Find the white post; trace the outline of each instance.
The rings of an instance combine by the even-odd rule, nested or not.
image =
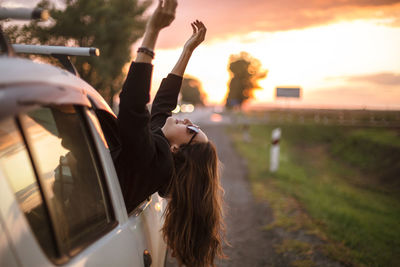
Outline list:
[[[248,124],[245,124],[242,129],[243,129],[243,141],[247,143],[251,142],[251,137],[249,132],[249,128],[250,128]]]
[[[279,143],[281,136],[281,129],[279,128],[277,128],[272,131],[272,136],[270,154],[270,172],[275,172],[278,170],[279,164],[279,156],[280,148]]]

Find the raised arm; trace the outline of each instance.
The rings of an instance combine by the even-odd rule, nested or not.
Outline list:
[[[150,100],[149,96],[151,80],[152,70],[151,62],[154,56],[154,48],[160,31],[171,24],[175,17],[175,12],[177,5],[177,0],[159,0],[158,5],[147,23],[146,28],[141,47],[139,47],[136,59],[131,65],[120,95],[120,107],[119,117],[121,117],[125,112],[128,117],[131,113],[126,111],[144,112],[146,105]]]
[[[200,43],[204,41],[206,33],[206,28],[204,24],[200,21],[196,20],[195,22],[191,23],[191,26],[193,30],[193,33],[191,37],[187,40],[185,44],[182,52],[176,64],[170,73],[179,76],[183,76],[184,73],[189,60],[192,54],[195,49]]]
[[[154,55],[153,52],[160,30],[170,25],[174,18],[175,10],[177,4],[177,0],[165,0],[159,2],[157,7],[147,23],[142,45],[137,54],[136,60],[132,63],[121,93],[118,118],[118,126],[119,138],[121,145],[121,149],[115,151],[113,157],[121,187],[128,211],[132,210],[151,193],[157,191],[160,183],[152,180],[144,184],[141,179],[137,179],[137,174],[144,170],[152,170],[151,166],[155,165],[159,155],[157,143],[167,145],[164,140],[153,136],[149,129],[150,115],[146,106],[150,99],[150,88],[152,72],[152,67],[151,62]],[[147,173],[143,175],[143,179],[161,179],[162,177]]]
[[[139,47],[136,59],[131,65],[120,95],[119,117],[121,117],[121,113],[127,110],[135,110],[137,113],[146,110],[145,106],[150,100],[149,94],[150,90],[152,71],[152,67],[151,62],[154,56],[154,48],[160,31],[171,24],[175,17],[175,12],[177,5],[177,0],[159,0],[158,5],[147,23],[146,28],[141,47]]]
[[[184,73],[190,58],[193,52],[198,45],[204,41],[206,33],[206,26],[200,21],[197,20],[191,24],[193,31],[193,33],[190,38],[186,41],[181,54],[177,62],[168,77],[163,80],[153,102],[151,114],[151,125],[152,129],[163,126],[167,118],[172,115],[172,110],[175,109],[182,81],[182,77]]]
[[[177,4],[177,0],[160,0],[157,7],[148,21],[142,44],[137,55],[136,61],[132,63],[121,93],[118,118],[119,132],[122,148],[122,153],[144,153],[139,151],[153,152],[146,147],[152,146],[148,126],[150,119],[150,115],[145,105],[150,101],[150,88],[152,72],[152,67],[151,63],[153,50],[155,46],[159,32],[164,28],[171,24],[175,16],[175,11]],[[147,149],[141,149],[144,145]]]

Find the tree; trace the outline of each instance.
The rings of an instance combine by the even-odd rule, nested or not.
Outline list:
[[[200,81],[195,78],[185,76],[182,82],[181,93],[182,99],[181,97],[182,102],[185,102],[190,103],[194,105],[204,105],[204,95],[202,92],[202,86]]]
[[[253,97],[253,91],[260,88],[258,81],[266,77],[268,71],[262,69],[261,63],[258,59],[254,58],[245,52],[241,52],[240,54],[236,55],[231,55],[229,61],[228,65],[228,69],[231,75],[231,80],[229,84],[229,90],[228,95],[226,101],[226,106],[229,108],[236,106],[241,106],[243,102],[252,97]]]
[[[49,26],[34,21],[24,26],[12,26],[7,30],[11,35],[12,40],[19,43],[78,46],[96,47],[100,49],[101,53],[100,57],[71,57],[73,62],[82,78],[99,91],[111,106],[114,94],[120,90],[124,77],[122,71],[123,67],[131,60],[131,46],[144,32],[146,22],[142,15],[152,1],[124,0],[64,0],[65,10],[58,9],[48,0],[42,0],[37,6],[50,10],[51,17],[55,20]]]

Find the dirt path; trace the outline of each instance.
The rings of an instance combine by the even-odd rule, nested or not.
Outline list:
[[[214,126],[209,126],[205,130],[210,138],[217,146],[220,159],[223,164],[223,171],[222,182],[225,193],[227,239],[231,246],[225,246],[224,251],[229,258],[218,262],[216,266],[287,266],[288,264],[284,258],[274,252],[273,245],[278,237],[271,231],[265,231],[261,228],[272,221],[272,213],[266,203],[256,203],[251,193],[250,186],[246,177],[246,167],[244,162],[237,154],[222,127]]]

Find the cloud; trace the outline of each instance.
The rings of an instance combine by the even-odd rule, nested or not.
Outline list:
[[[224,39],[233,35],[244,34],[257,31],[268,32],[285,31],[329,24],[337,21],[357,19],[361,18],[390,19],[386,23],[394,27],[400,27],[400,0],[200,0],[178,0],[178,6],[176,19],[170,27],[162,31],[157,47],[167,49],[181,47],[191,33],[190,22],[196,19],[204,20],[208,28],[207,40]],[[40,0],[0,0],[0,5],[7,6],[32,6]],[[50,0],[59,6],[62,0]],[[152,11],[158,1],[153,0]]]
[[[172,26],[163,33],[159,43],[161,48],[170,48],[182,45],[190,31],[190,21],[197,19],[203,20],[208,27],[208,39],[223,38],[234,35],[258,31],[266,31],[271,32],[298,29],[328,24],[337,21],[361,18],[392,18],[394,22],[400,11],[400,1],[386,0],[344,0],[340,1],[334,0],[272,0],[268,1],[262,0],[204,0],[200,1],[192,0],[178,1],[177,17]]]
[[[364,82],[373,84],[377,85],[390,86],[400,86],[400,74],[396,73],[387,72],[383,72],[383,73],[370,74],[366,75],[352,76],[346,78],[347,81],[352,82]]]
[[[303,102],[307,104],[311,104],[315,105],[323,103],[323,105],[332,106],[337,106],[379,108],[386,108],[393,107],[400,108],[400,91],[395,88],[389,87],[381,87],[378,94],[377,89],[369,86],[365,87],[349,86],[345,87],[329,88],[319,90],[305,91],[303,96],[304,100]]]

